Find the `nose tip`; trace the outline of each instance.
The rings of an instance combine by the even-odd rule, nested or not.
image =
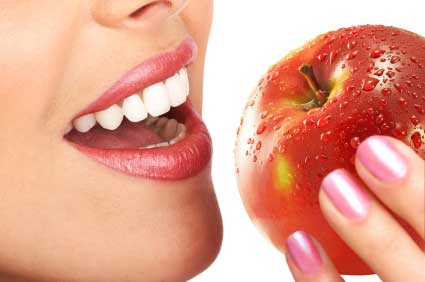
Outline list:
[[[128,27],[135,28],[158,24],[164,21],[168,18],[177,13],[184,7],[187,0],[125,0],[127,1],[119,0],[104,0],[102,1],[98,0],[92,7],[92,13],[94,18],[98,23],[108,27]]]

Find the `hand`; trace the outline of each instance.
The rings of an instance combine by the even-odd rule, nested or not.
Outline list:
[[[319,198],[321,209],[326,219],[337,233],[370,267],[384,282],[425,281],[425,254],[384,206],[406,221],[424,240],[425,238],[425,168],[424,161],[406,145],[400,141],[389,137],[375,136],[369,138],[359,146],[356,156],[355,164],[357,172],[363,183],[358,182],[346,170],[340,169],[331,173],[323,180]],[[287,262],[296,281],[301,282],[335,282],[344,281],[338,273],[323,249],[316,240],[304,232],[300,231],[291,235],[287,241]]]

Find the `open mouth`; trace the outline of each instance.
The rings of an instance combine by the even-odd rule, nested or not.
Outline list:
[[[158,56],[147,61],[129,72],[102,96],[74,118],[72,122],[73,127],[64,137],[71,145],[84,154],[113,169],[130,175],[153,179],[174,180],[183,179],[196,175],[207,165],[211,158],[211,141],[208,131],[199,116],[194,110],[188,98],[190,90],[188,74],[186,68],[194,58],[196,54],[196,46],[190,37],[173,51]]]

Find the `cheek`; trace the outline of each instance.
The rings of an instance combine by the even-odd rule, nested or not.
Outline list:
[[[182,16],[188,28],[191,33],[198,41],[201,46],[205,48],[207,43],[211,26],[212,21],[213,7],[213,0],[198,0],[196,1],[190,1],[183,13]],[[202,10],[202,13],[198,12]]]
[[[213,4],[212,0],[199,0],[195,1],[189,1],[189,3],[182,13],[182,18],[189,32],[195,39],[199,47],[197,61],[190,67],[191,87],[191,99],[197,111],[201,113],[202,105],[202,98],[203,76],[204,64],[207,46],[212,20]],[[198,11],[204,11],[201,13]]]
[[[36,123],[41,121],[48,105],[52,103],[63,69],[67,55],[70,49],[74,26],[73,17],[77,12],[75,6],[66,2],[60,4],[50,1],[42,1],[37,8],[34,4],[20,8],[20,4],[5,10],[5,17],[0,18],[0,32],[1,44],[0,61],[2,80],[0,87],[0,94],[3,104],[0,121],[0,125],[3,130],[11,125],[25,128],[29,130],[34,129]],[[60,13],[52,12],[56,10],[65,10],[70,13],[65,17]]]

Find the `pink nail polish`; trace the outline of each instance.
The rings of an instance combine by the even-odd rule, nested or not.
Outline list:
[[[322,260],[318,251],[312,240],[308,234],[302,231],[297,231],[290,236],[287,240],[287,248],[290,255],[298,267],[302,272],[311,274],[316,273],[319,271],[322,265]]]
[[[393,182],[402,180],[407,174],[407,162],[397,150],[385,137],[379,136],[374,136],[369,138],[360,145],[357,152],[358,159],[367,170],[378,179],[384,182]]]
[[[322,188],[328,197],[339,211],[349,219],[362,219],[367,217],[370,207],[370,201],[369,197],[364,190],[356,180],[349,172],[343,169],[338,169],[325,177],[322,183]]]

